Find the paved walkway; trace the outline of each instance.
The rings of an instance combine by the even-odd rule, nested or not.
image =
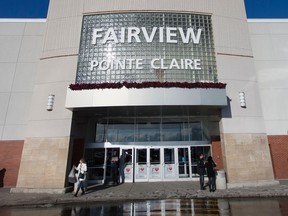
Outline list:
[[[199,182],[165,182],[143,183],[127,183],[114,186],[101,186],[101,185],[89,188],[86,194],[76,197],[71,193],[59,194],[11,193],[9,188],[0,188],[0,207],[25,206],[29,205],[34,206],[50,206],[60,204],[74,204],[98,202],[125,201],[130,201],[154,199],[189,198],[187,199],[200,198],[227,198],[268,197],[288,197],[288,181],[280,181],[280,185],[260,187],[245,187],[234,189],[230,189],[218,190],[214,192],[209,192],[209,190],[199,190]]]

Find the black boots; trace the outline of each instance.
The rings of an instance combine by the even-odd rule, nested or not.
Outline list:
[[[82,186],[81,189],[82,193],[80,194],[83,195],[85,194],[84,188]],[[77,188],[76,193],[74,195],[76,198],[78,193],[79,192],[80,188]]]
[[[212,185],[212,187],[209,187],[210,192],[215,192],[216,191],[216,187]]]
[[[77,188],[76,193],[74,195],[76,198],[79,191],[79,188]]]

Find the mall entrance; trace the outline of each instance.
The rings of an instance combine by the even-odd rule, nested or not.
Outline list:
[[[125,146],[94,147],[91,144],[85,148],[85,157],[87,161],[88,169],[88,182],[90,185],[95,184],[109,184],[112,180],[112,169],[111,162],[112,156],[117,155],[119,158],[118,166],[120,183],[169,181],[175,181],[198,180],[197,169],[196,169],[198,157],[200,153],[204,153],[207,157],[211,155],[212,150],[210,144],[195,146],[129,146],[125,145]]]
[[[134,151],[135,157],[135,170],[134,178],[135,182],[142,182],[153,181],[151,182],[160,181],[174,181],[180,179],[185,179],[190,178],[191,168],[191,158],[187,155],[189,155],[189,147],[135,147]]]

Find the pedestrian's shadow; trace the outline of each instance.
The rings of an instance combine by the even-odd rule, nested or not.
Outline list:
[[[117,186],[119,186],[119,184],[112,184],[114,185],[106,184],[98,184],[96,185],[92,185],[88,186],[87,191],[85,193],[87,194],[95,192],[98,192],[102,190],[106,190],[105,189]]]

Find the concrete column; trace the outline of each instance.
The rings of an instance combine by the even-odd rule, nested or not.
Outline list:
[[[227,185],[228,188],[247,186],[259,186],[279,184],[279,182],[274,180],[274,177],[270,152],[268,144],[267,135],[265,134],[222,134],[221,140],[222,142],[222,150],[225,170],[226,170],[228,184]]]
[[[26,139],[24,145],[18,179],[16,188],[11,189],[12,192],[39,193],[43,192],[48,193],[65,193],[65,183],[67,172],[67,161],[69,149],[69,137],[63,137],[61,138],[34,138]]]

